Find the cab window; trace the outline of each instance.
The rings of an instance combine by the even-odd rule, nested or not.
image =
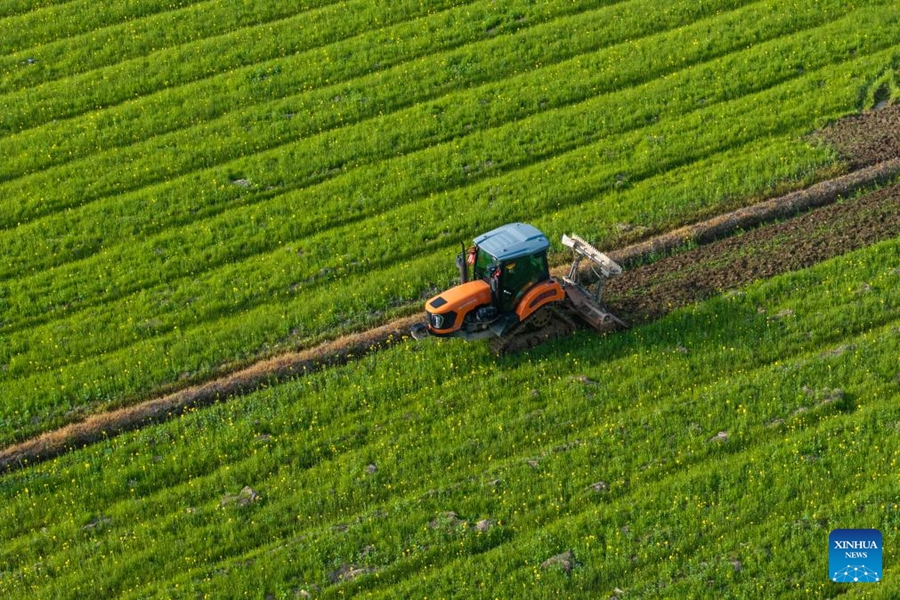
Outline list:
[[[480,248],[477,249],[476,259],[474,267],[474,278],[479,279],[484,279],[487,275],[488,267],[497,263],[496,262],[495,258]]]

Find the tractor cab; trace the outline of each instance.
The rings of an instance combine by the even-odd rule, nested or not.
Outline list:
[[[501,312],[513,311],[526,290],[535,284],[550,279],[547,254],[550,244],[545,235],[532,226],[520,223],[513,223],[493,230],[476,238],[473,247],[469,249],[467,260],[474,254],[474,262],[472,270],[472,279],[486,281],[491,286],[492,296],[492,304]]]

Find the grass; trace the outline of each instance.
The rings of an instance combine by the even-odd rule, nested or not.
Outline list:
[[[78,418],[213,376],[239,363],[387,320],[452,282],[457,244],[509,220],[528,220],[554,238],[573,231],[609,249],[639,231],[657,232],[819,180],[842,169],[833,151],[804,141],[815,127],[895,95],[900,9],[888,2],[710,0],[554,2],[254,2],[253,7],[213,2],[1,0],[0,22],[0,443],[8,444]],[[893,553],[885,551],[886,580],[878,587],[835,586],[824,577],[827,531],[840,527],[879,527],[889,550],[897,540],[897,462],[898,244],[895,240],[677,312],[656,323],[600,340],[584,332],[517,357],[493,359],[479,343],[408,344],[100,443],[0,477],[0,595],[7,597],[122,597],[353,595],[384,597],[769,597],[897,595]],[[246,506],[220,504],[249,484],[262,498]],[[541,564],[568,549],[576,556],[571,574]]]
[[[229,595],[235,590],[280,597],[317,586],[322,597],[364,593],[383,597],[465,595],[593,596],[619,587],[631,597],[738,597],[858,594],[863,590],[826,581],[826,533],[835,527],[880,527],[889,549],[897,534],[896,423],[898,308],[896,262],[900,245],[892,241],[677,312],[649,326],[601,339],[586,333],[541,347],[524,358],[492,359],[482,346],[451,342],[401,345],[347,367],[329,370],[100,444],[3,478],[1,589],[7,596],[56,595],[63,597]],[[539,567],[545,559],[571,548],[579,565],[568,575]],[[263,498],[247,507],[219,506],[223,497],[251,485]],[[348,564],[373,570],[355,579],[332,585],[327,575]],[[882,598],[892,595],[892,555],[886,551]],[[493,523],[482,533],[473,526],[485,518]]]
[[[131,101],[56,124],[35,120],[30,128],[9,138],[20,145],[15,156],[39,157],[34,148],[65,123],[86,133],[67,146],[72,160],[26,158],[0,187],[9,194],[0,207],[8,226],[0,235],[5,254],[0,290],[0,319],[7,342],[1,351],[0,394],[14,402],[0,402],[7,441],[54,427],[87,410],[130,402],[177,381],[203,380],[225,365],[282,347],[305,345],[339,328],[359,327],[384,308],[416,301],[448,281],[447,257],[458,242],[501,221],[529,220],[556,237],[576,222],[591,222],[591,230],[578,231],[605,247],[616,243],[618,222],[658,231],[832,171],[833,155],[795,141],[824,117],[851,111],[861,89],[893,59],[897,15],[887,6],[803,5],[789,15],[758,2],[740,6],[725,3],[693,5],[676,2],[650,25],[642,2],[611,5],[573,14],[566,5],[514,18],[481,6],[480,23],[508,24],[509,29],[471,27],[474,38],[450,34],[424,46],[409,45],[410,59],[375,73],[299,93],[287,83],[268,96],[249,101],[236,82],[260,83],[250,72],[192,80]],[[210,113],[197,113],[185,127],[174,110],[172,131],[143,127],[168,93],[213,81],[236,94]],[[289,63],[298,53],[264,68],[274,83],[285,73],[295,84],[319,71]],[[425,16],[410,13],[394,27],[434,27],[438,19],[460,18],[461,6]],[[335,42],[323,32],[309,44],[345,44],[354,57],[373,43],[366,33]],[[110,128],[131,104],[151,112]],[[36,99],[25,104],[67,115]],[[468,207],[448,220],[445,206]],[[420,89],[403,84],[410,76],[424,83]],[[107,126],[86,126],[90,119],[108,119]]]

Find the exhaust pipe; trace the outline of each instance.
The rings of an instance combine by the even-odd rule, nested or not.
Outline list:
[[[461,242],[462,251],[456,256],[456,262],[460,275],[460,283],[464,284],[468,282],[468,269],[466,259],[466,251],[465,244]]]

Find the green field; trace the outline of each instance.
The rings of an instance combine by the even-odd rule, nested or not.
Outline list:
[[[900,8],[894,2],[688,0],[448,2],[254,2],[0,0],[0,443],[10,444],[83,417],[198,382],[279,351],[304,347],[420,309],[422,300],[453,281],[458,243],[509,221],[533,222],[553,240],[573,231],[607,248],[829,177],[844,169],[835,152],[805,137],[819,126],[870,106],[900,67]],[[30,597],[275,595],[418,597],[610,597],[735,597],[896,595],[889,570],[881,586],[835,586],[825,579],[827,533],[835,527],[880,527],[888,544],[897,541],[897,503],[898,243],[893,241],[672,314],[662,321],[602,339],[584,333],[517,357],[494,359],[482,344],[409,344],[90,447],[0,478],[0,596]],[[544,560],[570,548],[578,561],[571,573],[539,569]],[[262,500],[221,509],[218,502],[249,484]],[[357,578],[331,584],[327,575],[349,564],[364,569]]]
[[[294,597],[301,588],[326,598],[366,592],[378,597],[593,597],[623,588],[627,598],[682,597],[822,597],[844,592],[850,597],[894,597],[900,586],[892,576],[895,552],[885,551],[885,581],[879,586],[838,585],[827,582],[827,533],[837,527],[880,527],[888,550],[897,543],[900,524],[898,373],[900,350],[900,242],[893,241],[672,314],[657,323],[600,340],[588,332],[522,356],[493,359],[484,346],[455,343],[405,345],[335,368],[69,454],[50,462],[2,478],[0,593],[6,597],[227,596],[241,590],[252,596]],[[571,548],[579,565],[570,574],[538,567],[544,560]],[[351,581],[329,586],[328,574],[346,565],[369,570]],[[246,507],[219,504],[249,485],[262,497]],[[487,518],[491,525],[481,533],[474,526]]]

